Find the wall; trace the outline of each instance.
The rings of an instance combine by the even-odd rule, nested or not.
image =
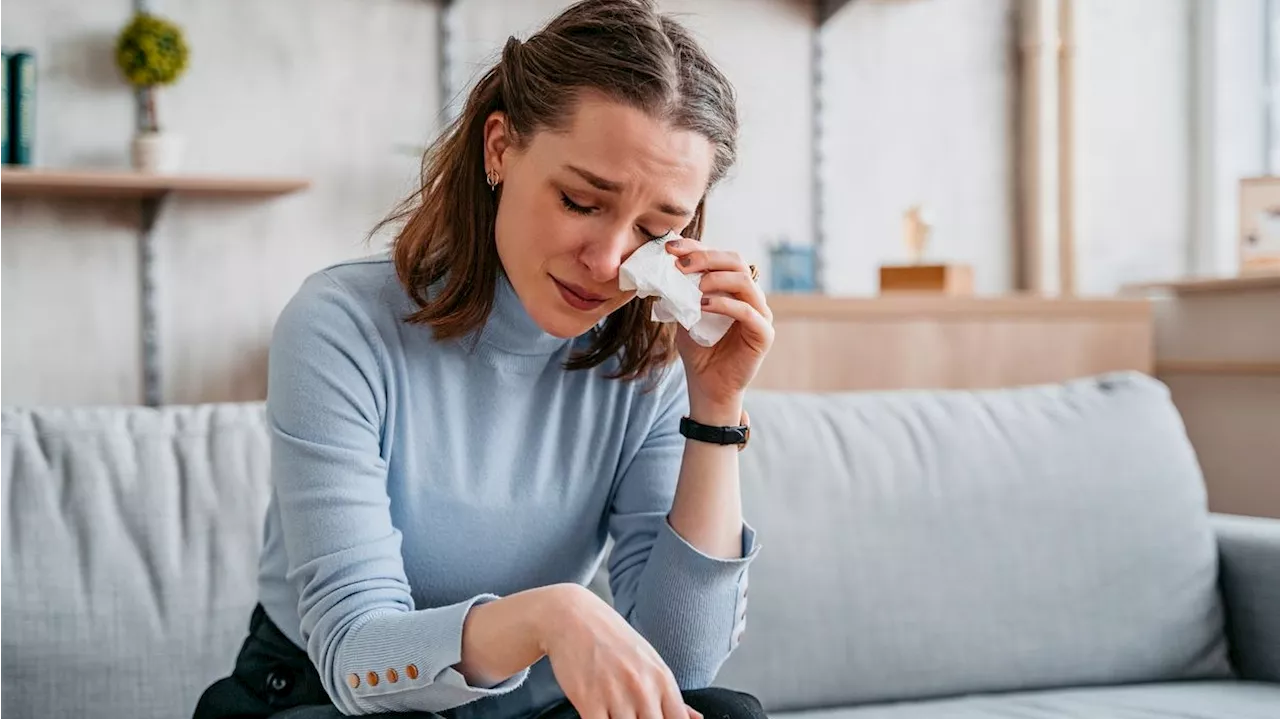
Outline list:
[[[11,403],[36,400],[55,402],[125,401],[140,397],[134,270],[136,207],[108,202],[47,203],[3,200],[3,266],[1,326],[8,341],[2,360],[4,402]],[[74,0],[52,0],[48,2],[5,2],[2,32],[5,47],[28,46],[36,50],[38,63],[36,160],[42,164],[116,166],[126,163],[127,141],[134,121],[132,101],[102,58],[110,57],[112,37],[127,3],[79,3]],[[76,23],[49,22],[50,18],[76,16]]]
[[[1124,283],[1145,280],[1166,280],[1181,276],[1187,268],[1190,229],[1191,105],[1189,79],[1191,64],[1189,0],[1077,0],[1077,206],[1077,290],[1085,295],[1110,293]]]
[[[826,234],[826,287],[835,294],[864,294],[876,292],[878,265],[905,261],[901,227],[902,214],[911,204],[922,203],[933,213],[935,228],[928,256],[936,260],[969,263],[975,267],[975,284],[981,293],[1002,292],[1013,285],[1013,68],[1010,61],[1015,28],[1011,2],[1004,0],[949,0],[945,2],[853,2],[833,18],[823,34],[824,129],[824,230]]]
[[[156,8],[188,28],[194,52],[190,74],[161,98],[163,118],[188,138],[187,168],[194,171],[308,176],[315,186],[304,194],[260,202],[175,201],[159,222],[159,300],[166,402],[255,399],[264,393],[265,348],[275,316],[306,274],[334,260],[369,252],[364,233],[410,187],[418,165],[407,149],[427,142],[437,129],[437,4],[426,0],[158,1]],[[878,264],[901,261],[900,214],[913,202],[926,203],[937,221],[931,257],[973,263],[980,293],[1004,293],[1014,284],[1015,0],[856,0],[828,23],[820,38],[825,95],[823,230],[827,243],[827,288],[835,294],[872,294]],[[1189,0],[1079,0],[1079,276],[1086,294],[1107,293],[1124,281],[1180,275],[1188,260]],[[9,346],[3,362],[5,403],[128,403],[140,400],[134,207],[126,203],[4,200],[3,319]],[[770,239],[812,240],[811,6],[808,0],[663,0],[697,32],[738,88],[742,121],[741,163],[711,199],[708,240],[763,263]],[[60,0],[6,0],[5,45],[33,46],[40,55],[39,161],[50,166],[124,166],[133,119],[131,97],[103,60],[130,7],[125,0],[87,4]],[[568,0],[460,0],[449,18],[456,58],[452,85],[462,89],[509,34],[529,31]]]
[[[877,266],[904,260],[900,217],[911,204],[922,203],[933,212],[935,230],[929,256],[936,260],[973,264],[980,294],[1012,290],[1015,273],[1015,119],[1018,99],[1015,54],[1019,3],[993,0],[882,2],[866,0],[848,4],[823,33],[825,160],[823,171],[829,290],[842,294],[875,292]],[[1077,292],[1105,296],[1129,282],[1182,276],[1191,262],[1191,0],[1076,0],[1075,184]],[[1225,49],[1247,24],[1237,8],[1219,31]]]
[[[273,320],[306,274],[332,261],[373,251],[363,243],[367,231],[410,186],[418,163],[397,145],[423,143],[436,129],[435,3],[418,0],[274,0],[268,4],[251,0],[163,0],[154,7],[186,28],[192,49],[190,72],[161,98],[161,121],[187,138],[186,169],[196,172],[306,176],[315,183],[306,193],[270,201],[174,201],[157,225],[160,324],[165,401],[174,403],[258,398],[265,393],[265,350]],[[135,206],[128,203],[5,199],[4,203],[3,324],[8,346],[3,356],[4,403],[134,403],[141,399],[136,279]],[[108,64],[113,37],[128,16],[129,2],[92,3],[6,0],[3,40],[7,47],[33,47],[39,63],[37,154],[38,164],[54,167],[125,167],[134,118],[131,96]]]
[[[1192,274],[1231,275],[1238,271],[1240,228],[1238,195],[1240,177],[1267,175],[1264,116],[1267,99],[1262,90],[1265,84],[1266,20],[1266,0],[1234,0],[1230,2],[1198,0],[1202,5],[1201,31],[1207,36],[1206,59],[1201,70],[1204,77],[1196,100],[1201,102],[1199,122],[1197,181],[1202,183],[1203,201],[1198,204],[1198,232],[1192,239]]]

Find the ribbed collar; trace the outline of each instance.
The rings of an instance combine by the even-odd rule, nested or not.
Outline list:
[[[529,314],[504,273],[498,273],[493,308],[482,330],[476,348],[478,354],[501,366],[519,370],[545,366],[548,357],[568,348],[574,340],[558,338],[544,331]]]

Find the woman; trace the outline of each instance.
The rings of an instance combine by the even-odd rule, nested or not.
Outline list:
[[[570,8],[527,41],[508,40],[500,61],[471,92],[464,113],[424,159],[423,186],[392,219],[403,222],[389,256],[344,263],[310,277],[279,318],[271,348],[268,400],[274,491],[266,525],[258,607],[233,674],[205,691],[196,717],[309,717],[388,713],[503,719],[537,715],[648,719],[763,718],[759,703],[747,695],[708,687],[741,635],[754,536],[742,518],[738,476],[743,394],[773,339],[770,310],[740,257],[700,246],[705,196],[734,160],[737,123],[732,88],[686,31],[645,0],[588,0]],[[619,266],[635,249],[674,230],[688,238],[667,245],[683,272],[702,272],[703,310],[735,319],[731,331],[711,349],[692,342],[685,330],[651,322],[652,301],[619,290]],[[615,540],[608,564],[613,607],[584,588],[602,557],[607,536]]]

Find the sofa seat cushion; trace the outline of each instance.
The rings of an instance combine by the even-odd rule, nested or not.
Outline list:
[[[999,695],[976,695],[951,699],[772,714],[773,719],[1139,719],[1273,719],[1280,715],[1280,684],[1222,681],[1201,681],[1015,693]]]
[[[753,441],[741,458],[744,513],[760,534],[761,552],[752,566],[745,634],[717,681],[754,694],[772,711],[1063,687],[1230,678],[1222,604],[1218,589],[1217,553],[1203,479],[1180,418],[1164,384],[1138,373],[1119,373],[1058,384],[980,391],[908,391],[817,395],[757,392],[748,397]]]

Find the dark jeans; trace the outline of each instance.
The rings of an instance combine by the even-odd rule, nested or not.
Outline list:
[[[344,716],[330,701],[312,664],[306,654],[281,633],[259,605],[252,614],[248,636],[238,655],[232,675],[214,683],[202,695],[195,710],[194,719],[337,719]],[[768,719],[758,700],[749,695],[725,689],[710,688],[683,692],[683,697],[686,704],[703,714],[706,719]],[[546,710],[538,719],[575,719],[579,715],[567,701]],[[441,715],[422,712],[378,715],[386,718],[417,719],[448,719],[450,712]]]

